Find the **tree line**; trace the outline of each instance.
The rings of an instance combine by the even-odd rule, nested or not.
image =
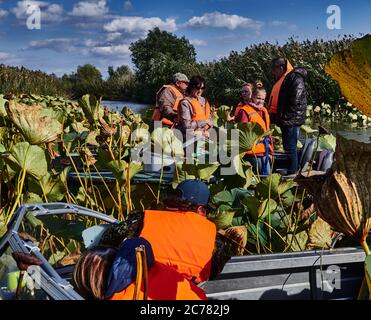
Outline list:
[[[307,84],[310,103],[317,104],[324,102],[333,105],[340,101],[341,95],[338,85],[324,72],[324,65],[334,53],[348,48],[354,37],[346,35],[340,39],[327,41],[321,40],[306,41],[300,42],[290,38],[284,45],[265,43],[251,45],[241,52],[232,51],[229,56],[216,61],[201,63],[196,62],[196,50],[186,37],[178,37],[171,33],[156,28],[148,32],[146,39],[141,39],[131,44],[130,48],[134,71],[125,65],[115,68],[109,66],[107,79],[103,79],[101,72],[94,66],[89,64],[77,67],[76,72],[58,77],[54,74],[50,75],[40,71],[33,71],[22,68],[0,65],[0,92],[6,94],[11,93],[15,94],[28,93],[50,95],[59,95],[74,99],[78,98],[85,94],[92,94],[111,100],[126,100],[145,103],[154,103],[155,94],[162,85],[169,82],[173,73],[182,72],[189,76],[200,75],[205,78],[207,88],[205,94],[211,102],[218,105],[225,104],[229,105],[235,104],[239,97],[240,88],[243,83],[261,80],[269,92],[274,82],[270,67],[271,61],[274,57],[281,56],[287,57],[294,66],[304,66],[308,72]]]

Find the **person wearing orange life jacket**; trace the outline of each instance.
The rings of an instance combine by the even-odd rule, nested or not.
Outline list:
[[[205,80],[200,76],[193,76],[190,81],[185,93],[185,98],[180,102],[178,116],[178,124],[177,128],[181,130],[186,136],[203,135],[208,136],[208,131],[213,125],[210,104],[202,95],[202,94],[205,89]]]
[[[235,121],[239,123],[254,122],[258,123],[263,128],[264,132],[268,131],[270,128],[270,121],[269,114],[264,105],[266,96],[266,92],[262,85],[263,84],[258,84],[254,89],[252,96],[252,101],[240,108]],[[260,174],[266,175],[270,175],[270,157],[273,153],[273,146],[271,136],[265,136],[250,150],[246,151],[246,155],[245,157]]]
[[[279,62],[277,59],[272,62],[272,72],[276,81],[272,88],[270,98],[268,104],[268,108],[271,119],[271,123],[275,124],[277,121],[278,102],[280,90],[282,86],[282,84],[286,77],[293,69],[292,64],[286,59]]]
[[[172,83],[168,85],[164,85],[156,94],[156,105],[152,117],[152,121],[161,121],[163,126],[171,128],[174,126],[174,123],[177,119],[178,109],[180,101],[184,98],[184,92],[188,86],[189,80],[187,76],[181,73],[176,73],[173,77]]]
[[[221,271],[226,263],[233,254],[235,243],[226,241],[224,237],[216,232],[215,224],[207,219],[206,214],[210,192],[206,184],[197,180],[184,180],[164,201],[166,210],[149,210],[131,213],[124,222],[119,225],[113,225],[103,235],[100,242],[101,245],[111,245],[118,246],[124,239],[134,237],[144,237],[151,243],[156,260],[176,270],[188,279],[198,283],[215,278]]]
[[[117,248],[110,246],[97,246],[83,253],[79,259],[73,271],[73,285],[77,292],[85,299],[105,300],[131,300],[135,299],[162,300],[206,300],[207,298],[203,290],[187,279],[176,270],[157,261],[154,256],[151,244],[145,238],[132,238],[126,240]],[[140,287],[136,280],[139,271],[139,277],[143,276],[140,272],[141,268],[137,265],[136,254],[136,247],[144,248],[146,264],[148,270],[146,275],[147,283],[143,281]]]

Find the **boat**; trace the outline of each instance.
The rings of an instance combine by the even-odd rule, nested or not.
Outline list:
[[[365,252],[359,247],[350,247],[320,251],[311,251],[232,257],[226,264],[220,275],[215,279],[200,284],[210,300],[270,300],[274,299],[287,300],[299,299],[304,300],[347,300],[356,298],[364,275]],[[74,234],[73,237],[79,236],[82,245],[87,249],[97,244],[103,232],[111,224],[120,222],[111,216],[79,206],[65,203],[42,203],[38,204],[26,204],[19,207],[7,226],[7,231],[0,242],[0,300],[24,299],[29,300],[80,300],[84,299],[74,290],[71,280],[74,266],[73,262],[63,266],[58,266],[58,262],[51,262],[51,257],[45,256],[41,251],[32,235],[25,233],[25,229],[30,232],[37,222],[51,223],[59,220],[61,228],[68,226],[69,230],[73,230],[80,221],[85,222],[85,227],[79,230],[81,234]],[[23,284],[20,279],[16,261],[12,257],[12,252],[18,252],[34,255],[43,263],[39,266],[29,266],[26,273],[28,278]],[[18,286],[22,289],[21,294],[17,293]]]

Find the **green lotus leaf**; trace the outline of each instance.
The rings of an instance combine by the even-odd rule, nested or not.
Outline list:
[[[263,179],[257,186],[256,189],[258,193],[262,198],[266,199],[270,196],[270,197],[275,199],[278,197],[279,191],[279,187],[281,178],[280,174],[275,173],[268,177]]]
[[[100,133],[99,130],[93,130],[95,131],[90,131],[86,138],[85,142],[89,145],[96,146],[100,147],[99,146],[101,145],[96,141],[97,135],[98,137]]]
[[[64,197],[67,191],[65,181],[63,181],[63,176],[59,175],[57,176],[53,176],[49,173],[45,174],[39,181],[35,181],[31,178],[29,182],[29,191],[33,192],[41,197],[45,194],[47,198],[48,202],[57,202],[61,201]]]
[[[20,142],[13,146],[9,153],[2,153],[0,156],[9,166],[13,170],[16,172],[20,172],[21,170],[25,170],[29,174],[39,180],[47,174],[47,164],[45,152],[40,146],[31,145],[27,142]]]
[[[205,164],[188,164],[184,163],[182,167],[182,170],[186,171],[188,175],[193,176],[194,176],[199,179],[207,181],[212,177],[213,173],[217,170],[220,165],[220,163],[216,162],[215,163]]]
[[[142,170],[143,170],[143,166],[142,163],[136,162],[134,161],[130,162],[130,164],[123,160],[114,160],[116,161],[112,161],[107,164],[108,169],[110,169],[120,184],[123,184],[127,179],[128,178],[130,179],[135,175]]]
[[[259,242],[260,246],[266,246],[268,242],[268,237],[262,225],[259,225],[259,228],[256,227],[258,226],[254,224],[250,224],[248,225],[247,226],[248,238],[247,242],[251,244],[252,245],[257,246],[257,239]]]
[[[349,49],[340,52],[334,55],[325,67],[325,71],[334,79],[339,83],[342,93],[347,99],[350,102],[367,116],[371,118],[371,54],[371,35],[369,34],[362,38],[354,41]]]
[[[222,229],[224,229],[228,228],[232,226],[232,222],[235,214],[235,210],[234,210],[228,205],[223,204],[218,207],[216,217],[212,218],[210,218],[215,224],[217,228],[217,230]]]
[[[4,97],[4,95],[0,94],[0,116],[3,117],[7,117],[7,111],[6,113],[5,105],[8,100],[7,101]]]
[[[314,129],[309,126],[305,125],[303,125],[299,128],[302,130],[307,134],[312,134],[318,132],[318,130]]]
[[[257,222],[258,218],[258,208],[260,207],[261,203],[256,197],[252,196],[248,196],[241,199],[241,204],[246,207],[248,211],[250,216],[254,221],[255,222]]]
[[[38,194],[31,192],[27,191],[24,197],[23,202],[29,204],[38,203],[42,203],[44,202],[39,194]]]
[[[223,191],[218,193],[219,194],[214,195],[211,202],[216,205],[218,206],[222,204],[226,204],[227,205],[232,206],[233,202],[233,197],[231,192],[227,190]]]
[[[230,116],[231,107],[224,105],[223,105],[219,107],[217,112],[218,118],[222,120],[227,121],[228,117],[229,114]]]
[[[280,197],[282,204],[285,208],[290,208],[295,200],[295,196],[292,190],[289,190],[284,193],[280,195]]]
[[[276,211],[278,206],[275,200],[271,199],[269,200],[267,199],[262,202],[257,211],[258,217],[261,219],[263,219],[269,215]]]
[[[86,117],[86,118],[91,125],[95,125],[98,121],[100,117],[103,117],[104,113],[103,109],[101,107],[99,102],[94,95],[84,95],[78,102],[80,107],[81,107]]]
[[[324,135],[326,136],[321,136],[319,139],[319,143],[318,150],[326,150],[335,151],[336,147],[336,137],[332,135]]]
[[[289,190],[296,186],[296,184],[293,180],[287,179],[289,180],[282,180],[279,184],[277,191],[279,195],[283,195],[285,193]]]
[[[240,130],[239,135],[239,147],[240,153],[244,153],[248,151],[252,150],[255,145],[264,134],[265,133],[263,129],[258,123],[254,122],[249,122],[247,123],[242,123],[238,124],[237,128]]]
[[[17,103],[12,99],[7,105],[7,113],[9,118],[21,132],[25,138],[30,144],[35,145],[51,142],[57,139],[59,135],[61,135],[63,131],[63,126],[57,119],[42,115],[43,111],[42,107],[37,105],[29,106],[23,104]]]

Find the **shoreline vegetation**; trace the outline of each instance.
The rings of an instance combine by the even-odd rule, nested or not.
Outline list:
[[[29,70],[23,67],[13,67],[0,64],[0,93],[7,95],[31,94],[57,96],[77,100],[85,94],[93,94],[100,97],[104,100],[118,101],[122,100],[153,105],[156,91],[164,84],[168,82],[174,72],[182,72],[188,75],[201,75],[206,79],[207,87],[205,94],[210,102],[216,105],[233,105],[237,102],[241,85],[245,82],[262,81],[266,89],[270,91],[274,82],[270,69],[271,59],[277,56],[286,56],[294,66],[304,66],[308,72],[307,84],[309,93],[308,100],[309,104],[318,105],[324,103],[336,106],[344,102],[338,84],[325,73],[324,66],[334,54],[348,48],[355,36],[345,35],[341,39],[326,41],[321,39],[311,41],[307,40],[299,42],[290,37],[284,45],[265,43],[251,45],[241,52],[232,51],[229,56],[212,62],[200,63],[196,61],[196,51],[193,45],[184,37],[180,38],[172,34],[155,28],[147,34],[147,38],[132,43],[130,47],[134,71],[124,64],[116,69],[108,66],[108,77],[104,80],[101,73],[95,66],[89,64],[78,66],[76,72],[60,77],[40,71]]]

